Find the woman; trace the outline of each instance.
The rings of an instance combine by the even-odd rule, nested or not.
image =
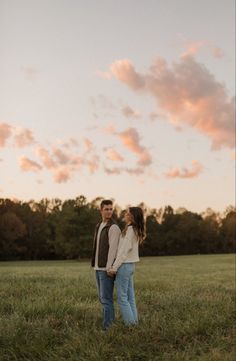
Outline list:
[[[125,221],[126,225],[124,230],[121,235],[116,259],[112,267],[108,271],[108,276],[116,276],[115,285],[116,283],[118,303],[123,320],[126,325],[132,325],[137,324],[138,320],[133,283],[133,276],[135,267],[135,263],[139,261],[139,245],[145,237],[144,217],[142,209],[138,207],[130,207],[125,214]]]

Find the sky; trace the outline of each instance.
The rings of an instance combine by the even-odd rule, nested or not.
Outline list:
[[[201,213],[209,207],[220,213],[235,202],[235,18],[234,0],[98,0],[20,0],[0,0],[0,198],[18,199],[22,201],[58,198],[63,200],[83,195],[90,201],[98,197],[113,198],[118,206],[137,205],[142,201],[150,208],[158,208],[170,205],[175,209],[182,207]]]

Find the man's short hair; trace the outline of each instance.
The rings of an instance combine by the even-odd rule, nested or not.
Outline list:
[[[113,202],[110,200],[102,200],[101,204],[100,205],[100,209],[103,209],[104,206],[109,205],[113,205]]]

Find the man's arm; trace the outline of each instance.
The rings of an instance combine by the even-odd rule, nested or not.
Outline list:
[[[121,232],[119,227],[115,224],[114,224],[110,227],[108,235],[109,237],[109,249],[107,263],[106,268],[107,270],[110,269],[116,257],[119,241],[120,236]]]

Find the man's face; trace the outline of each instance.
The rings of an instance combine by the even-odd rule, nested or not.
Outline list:
[[[111,205],[104,205],[102,209],[100,210],[101,212],[102,217],[103,221],[107,221],[111,219],[113,211],[113,206]]]

